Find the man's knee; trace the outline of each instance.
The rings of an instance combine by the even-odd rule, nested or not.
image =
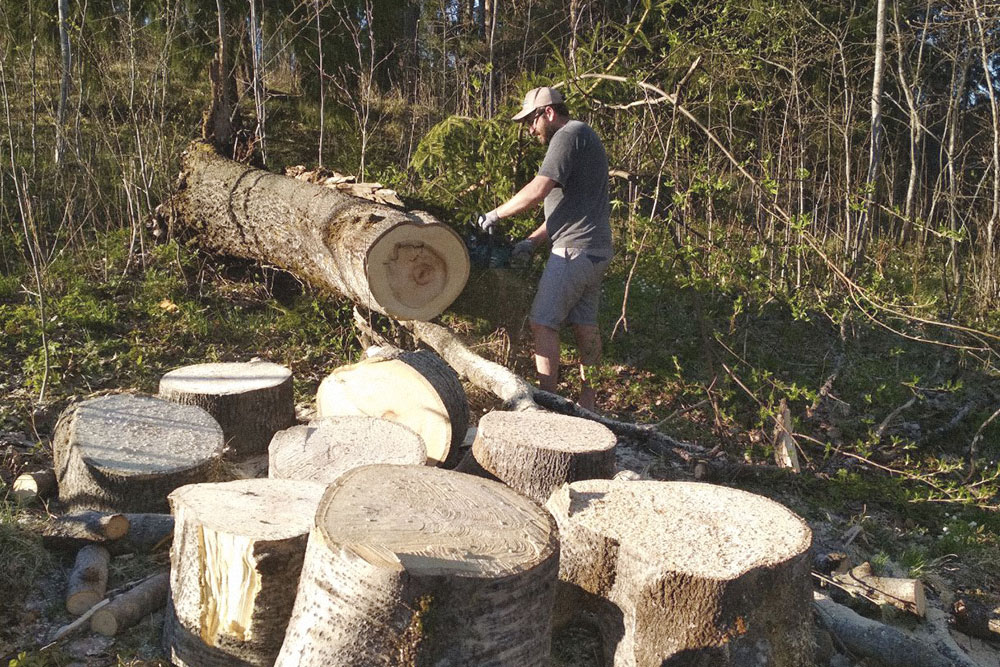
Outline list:
[[[581,364],[584,365],[595,365],[599,362],[601,354],[601,340],[599,330],[596,325],[588,325],[574,324],[573,329]]]

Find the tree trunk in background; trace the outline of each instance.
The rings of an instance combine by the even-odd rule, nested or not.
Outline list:
[[[881,106],[885,58],[885,42],[886,0],[878,0],[877,5],[874,67],[871,100],[871,133],[870,156],[866,180],[865,207],[858,226],[858,234],[854,250],[854,264],[856,268],[863,258],[867,241],[870,235],[876,213],[879,199],[878,176],[881,166],[883,135]]]
[[[57,112],[55,158],[56,164],[61,164],[64,158],[65,144],[65,127],[69,90],[71,82],[71,48],[68,23],[68,0],[58,0],[58,14],[60,45],[61,63],[62,68],[59,103]]]
[[[462,291],[469,276],[469,257],[463,241],[452,229],[423,213],[410,213],[347,195],[337,190],[254,169],[225,158],[204,144],[194,143],[184,155],[179,191],[166,203],[157,208],[158,215],[169,218],[170,228],[193,233],[205,249],[279,266],[316,287],[343,295],[363,306],[402,320],[429,320],[443,312]]]
[[[991,161],[992,179],[992,199],[990,215],[986,223],[985,242],[982,246],[983,256],[983,273],[981,281],[987,299],[992,300],[997,292],[995,247],[995,229],[1000,212],[1000,133],[1000,119],[998,119],[998,104],[994,88],[993,66],[990,61],[982,15],[977,0],[973,0],[972,4],[979,35],[979,51],[983,68],[984,83],[990,104],[991,120],[991,133],[990,141],[992,149]]]

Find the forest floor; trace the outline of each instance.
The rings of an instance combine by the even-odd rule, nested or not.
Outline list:
[[[656,425],[674,437],[720,453],[727,460],[773,468],[773,413],[780,394],[791,408],[803,473],[712,479],[773,498],[804,517],[814,531],[814,554],[844,553],[852,564],[869,561],[880,573],[921,578],[932,602],[947,609],[957,596],[977,603],[1000,619],[1000,526],[997,463],[1000,451],[996,428],[979,428],[1000,397],[1000,379],[958,355],[911,344],[874,327],[852,322],[839,330],[820,316],[804,318],[767,303],[748,315],[704,315],[724,336],[707,335],[693,316],[692,289],[653,278],[634,284],[626,307],[627,327],[615,326],[623,302],[626,266],[619,266],[609,277],[605,308],[606,364],[596,379],[600,411],[619,420]],[[172,243],[151,249],[141,260],[112,251],[124,240],[111,235],[89,251],[50,265],[46,287],[46,363],[36,300],[27,295],[26,276],[9,276],[0,281],[0,346],[6,363],[0,365],[0,479],[5,487],[22,471],[50,464],[52,431],[58,414],[73,400],[100,391],[127,389],[155,393],[161,374],[184,364],[263,357],[294,370],[296,403],[307,410],[320,381],[334,367],[357,360],[363,351],[351,323],[351,305],[315,294],[278,272],[206,257]],[[163,665],[157,614],[114,641],[82,631],[39,653],[53,630],[71,621],[61,602],[72,555],[46,552],[29,525],[59,511],[58,505],[22,506],[6,498],[0,501],[0,656],[25,652],[10,665]],[[525,317],[535,277],[530,271],[477,272],[446,320],[478,352],[531,379],[531,356]],[[654,479],[694,479],[692,465],[622,443],[618,464]],[[556,638],[553,665],[596,665],[597,644],[586,631],[572,630]],[[169,563],[167,552],[114,563],[109,588],[119,587]],[[1000,645],[954,635],[985,666],[1000,665]],[[467,385],[473,421],[499,404],[481,390]],[[567,343],[560,393],[572,397],[577,389]],[[712,340],[720,341],[712,355],[706,352]],[[728,359],[718,353],[719,346],[733,353]],[[818,390],[831,377],[829,392]]]

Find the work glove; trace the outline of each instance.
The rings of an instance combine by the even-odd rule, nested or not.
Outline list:
[[[511,259],[528,259],[533,253],[535,249],[535,243],[530,239],[524,239],[513,246],[511,253]]]
[[[499,217],[494,210],[484,214],[478,214],[475,221],[476,226],[483,231],[491,234],[495,232],[499,219]]]

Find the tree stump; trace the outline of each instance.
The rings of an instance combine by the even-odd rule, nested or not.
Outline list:
[[[268,476],[272,478],[303,480],[330,483],[348,470],[364,465],[378,463],[424,465],[426,461],[426,450],[422,439],[406,426],[374,417],[346,416],[324,418],[279,432],[274,437],[269,448]]]
[[[655,665],[711,665],[715,667],[805,667],[813,665],[810,563],[811,533],[805,522],[777,502],[742,491],[706,484],[679,482],[587,480],[567,485],[552,495],[546,506],[558,522],[561,542],[560,587],[556,605],[570,616],[589,610],[604,641],[605,663],[623,667]]]
[[[169,495],[176,523],[171,556],[170,596],[163,640],[169,657],[174,665],[197,667],[224,665],[272,665],[281,644],[298,583],[306,541],[324,485],[307,482],[266,479],[248,479],[222,483],[189,485]]]
[[[558,565],[558,537],[551,517],[535,504],[502,485],[452,471],[428,467],[375,465],[350,470],[327,488],[316,515],[316,525],[310,535],[299,591],[277,665],[281,667],[327,667],[386,664],[405,664],[540,667],[549,665],[552,592]]]
[[[478,429],[471,454],[483,469],[509,486],[539,503],[544,504],[554,490],[560,488],[564,483],[597,478],[609,479],[615,475],[615,461],[614,450],[616,439],[612,432],[604,426],[585,419],[544,412],[520,412],[492,411],[479,420]]]
[[[391,207],[356,198],[333,189],[266,172],[223,158],[208,145],[194,142],[184,154],[178,192],[157,210],[157,215],[170,218],[171,231],[191,230],[205,249],[279,266],[318,288],[336,292],[368,308],[401,320],[429,320],[442,313],[462,291],[469,276],[469,257],[463,241],[454,230],[421,212],[407,213]]]
[[[170,371],[160,379],[158,396],[174,402],[203,408],[213,416],[222,428],[228,453],[238,456],[265,452],[274,434],[296,423],[291,371],[280,365],[268,362],[258,361],[245,363],[208,363],[187,366]]]
[[[158,398],[124,394],[116,394],[86,400],[71,406],[59,418],[53,440],[53,456],[59,488],[59,500],[75,509],[92,509],[110,512],[158,512],[167,510],[167,495],[177,487],[208,480],[221,459],[223,448],[223,433],[217,422],[204,410],[195,406],[178,405]]]
[[[410,352],[392,350],[364,360],[357,364],[337,368],[321,383],[317,393],[317,412],[320,417],[350,415],[366,415],[394,421],[409,427],[423,439],[427,450],[427,463],[433,465],[445,462],[453,449],[457,453],[467,430],[468,420],[468,407],[465,393],[457,374],[435,353],[425,350]]]

